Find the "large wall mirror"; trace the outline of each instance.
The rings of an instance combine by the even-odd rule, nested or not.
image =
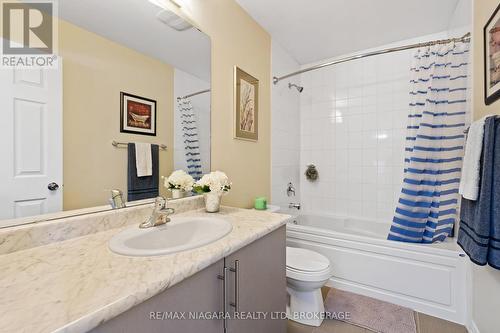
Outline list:
[[[197,178],[210,170],[210,115],[211,47],[210,38],[186,21],[151,0],[58,0],[58,69],[0,68],[0,105],[2,116],[0,124],[0,144],[2,160],[0,174],[0,228],[24,223],[26,217],[99,206],[104,208],[108,204],[111,189],[121,189],[126,201],[132,201],[156,186],[160,195],[171,196],[163,184],[163,177],[167,177],[175,170],[181,169]],[[139,159],[154,181],[144,187],[135,158]],[[133,143],[135,154],[133,159],[129,143]]]

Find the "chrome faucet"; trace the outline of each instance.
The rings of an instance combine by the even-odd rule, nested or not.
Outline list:
[[[113,189],[112,191],[111,189],[111,197],[109,200],[110,206],[111,204],[112,209],[117,209],[124,208],[126,207],[125,203],[123,199],[123,194],[121,190],[117,189]]]
[[[294,187],[292,183],[290,181],[287,186],[287,191],[286,189],[287,195],[288,197],[295,196],[296,192]]]
[[[176,211],[172,208],[167,207],[168,202],[167,199],[159,195],[155,200],[155,205],[152,212],[151,216],[145,221],[140,224],[138,228],[147,228],[159,226],[167,223],[171,221],[169,215],[173,214]]]
[[[289,206],[287,207],[291,208],[295,208],[299,210],[301,209],[301,204],[299,203],[289,203]]]

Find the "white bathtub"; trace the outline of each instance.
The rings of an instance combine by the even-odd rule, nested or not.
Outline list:
[[[310,249],[321,253],[329,258],[333,267],[333,276],[328,283],[329,286],[376,298],[411,308],[417,311],[462,324],[466,324],[466,263],[467,259],[452,238],[443,243],[426,245],[404,243],[386,240],[390,225],[367,220],[306,214],[295,216],[287,225],[287,245]]]

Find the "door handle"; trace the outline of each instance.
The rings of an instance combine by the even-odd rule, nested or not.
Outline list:
[[[229,303],[229,305],[233,307],[235,310],[235,312],[239,312],[239,303],[240,305],[239,298],[239,260],[235,260],[234,267],[235,268],[230,268],[230,271],[234,273],[235,278],[234,283],[234,302]]]
[[[55,191],[59,189],[59,185],[57,183],[53,182],[52,182],[48,184],[47,188],[51,191]]]

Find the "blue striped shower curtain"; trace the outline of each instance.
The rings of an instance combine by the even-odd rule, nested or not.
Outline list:
[[[200,150],[200,146],[198,134],[197,121],[191,102],[187,97],[178,102],[178,109],[180,113],[182,136],[184,147],[184,151],[187,164],[187,173],[193,177],[196,180],[200,179],[202,175],[202,164]]]
[[[469,52],[469,45],[465,43],[438,45],[428,48],[420,49],[416,52],[411,70],[411,101],[409,109],[406,144],[404,179],[402,189],[388,237],[389,240],[419,243],[430,243],[444,240],[450,233],[456,221],[458,208],[458,193],[464,148],[464,135],[467,107],[467,79]]]

